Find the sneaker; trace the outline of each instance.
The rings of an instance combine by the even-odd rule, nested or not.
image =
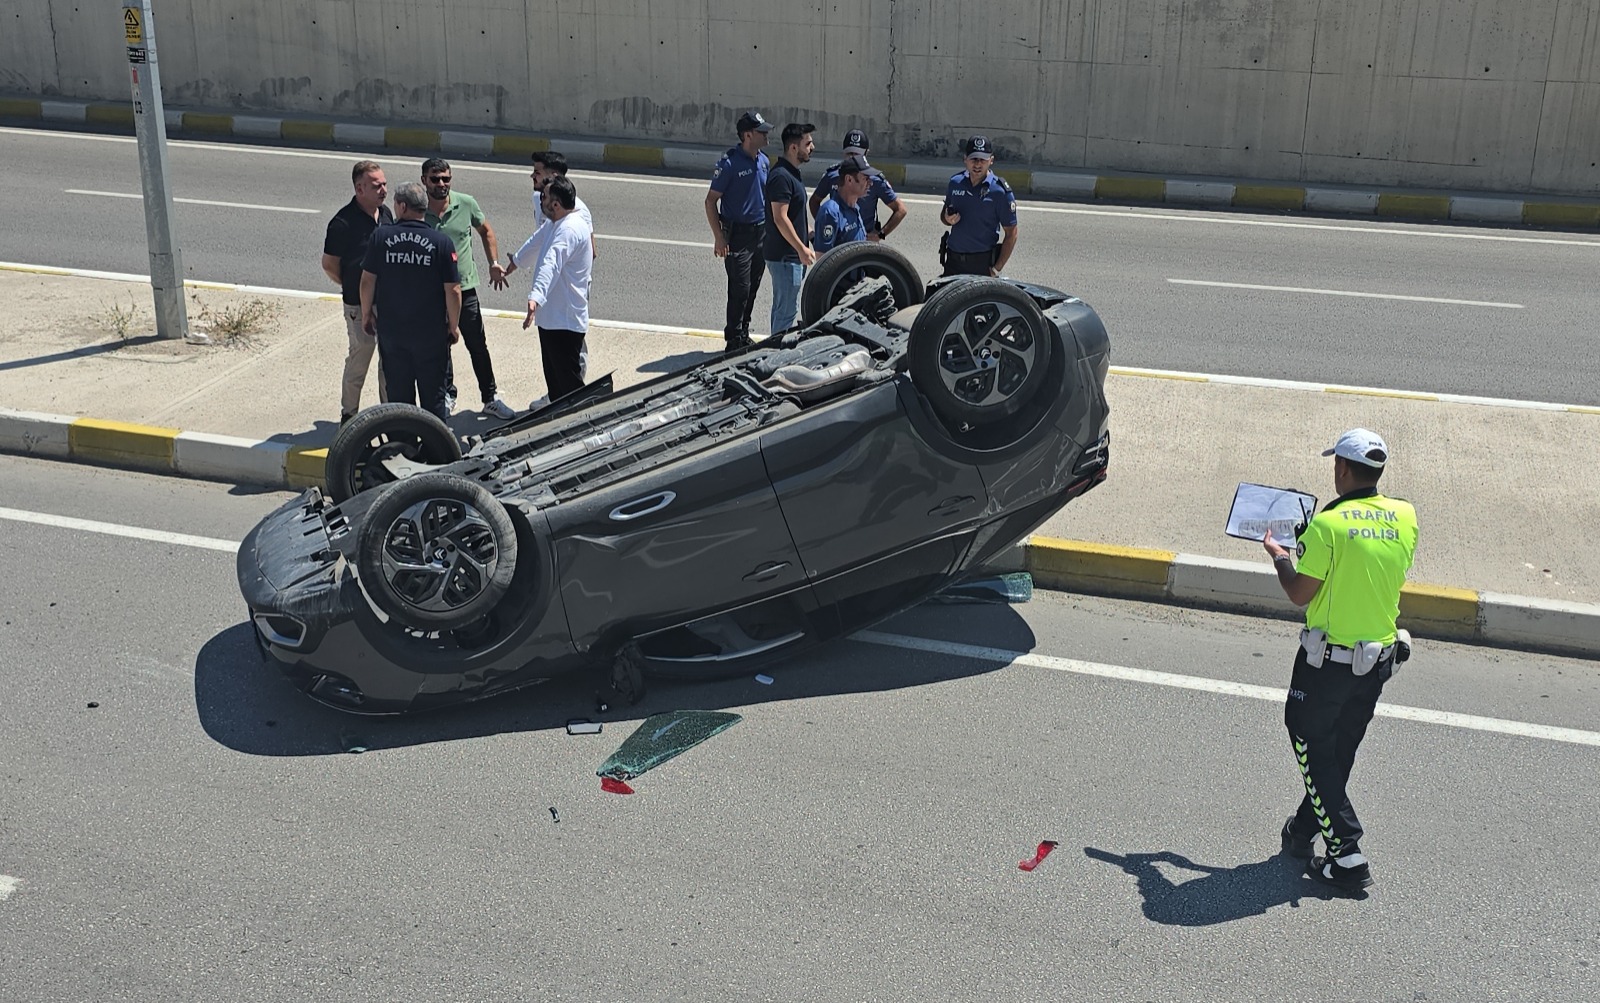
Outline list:
[[[1356,892],[1372,886],[1374,882],[1369,866],[1364,857],[1358,853],[1339,858],[1315,857],[1307,864],[1306,874],[1319,882],[1344,892]],[[1350,865],[1352,858],[1359,858],[1358,862]]]
[[[446,395],[444,398],[444,408],[447,414],[453,414],[456,406],[456,397],[453,395]]]
[[[500,396],[498,395],[484,405],[483,412],[496,418],[508,420],[515,417],[516,411],[507,404]]]
[[[550,401],[547,395],[536,399],[530,402],[528,410],[535,411],[543,408],[549,405]]]
[[[1314,856],[1313,844],[1315,835],[1303,835],[1294,828],[1295,816],[1290,816],[1285,823],[1281,831],[1281,838],[1282,850],[1290,856],[1299,859],[1310,859]]]

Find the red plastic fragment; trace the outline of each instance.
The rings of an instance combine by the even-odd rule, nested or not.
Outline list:
[[[1059,843],[1053,840],[1046,840],[1039,843],[1035,855],[1031,858],[1020,861],[1018,866],[1021,870],[1030,872],[1036,868],[1050,853]]]
[[[631,794],[635,792],[626,782],[609,776],[601,777],[601,786],[604,791],[617,794]]]

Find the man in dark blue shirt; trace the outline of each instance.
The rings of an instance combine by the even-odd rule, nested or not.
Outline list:
[[[875,242],[885,238],[902,223],[907,214],[906,204],[896,193],[886,177],[880,171],[874,176],[868,192],[858,203],[869,240]],[[813,216],[817,214],[826,198],[833,193],[838,183],[840,164],[835,164],[825,171],[810,199],[809,206]],[[844,136],[843,151],[845,158],[855,155],[865,157],[870,145],[868,137],[860,130],[851,130]],[[880,203],[887,205],[892,214],[886,222],[878,221],[877,210]]]
[[[458,341],[462,293],[454,243],[447,235],[423,221],[430,201],[422,183],[408,182],[396,188],[394,199],[398,223],[378,227],[371,236],[363,266],[360,292],[363,329],[376,337],[391,402],[416,403],[445,420],[450,416],[445,404],[446,370],[450,347]]]
[[[868,239],[865,224],[860,208],[861,201],[880,172],[868,165],[864,157],[850,154],[838,165],[839,181],[834,193],[823,202],[817,214],[813,245],[818,253],[824,253],[840,244]]]
[[[806,267],[814,261],[815,255],[810,247],[805,184],[800,173],[800,165],[809,161],[814,147],[812,124],[788,123],[781,133],[784,148],[782,157],[775,162],[769,174],[765,193],[769,218],[764,241],[766,267],[772,278],[771,333],[775,334],[793,327],[798,308],[798,296]]]
[[[1016,246],[1018,231],[1015,197],[1007,182],[991,172],[994,161],[993,145],[986,136],[972,136],[964,144],[965,170],[951,177],[940,216],[941,223],[952,228],[941,243],[941,261],[944,275],[965,274],[996,276],[1001,274]]]
[[[718,161],[705,200],[706,214],[714,236],[714,255],[724,259],[728,282],[725,334],[727,350],[734,351],[750,345],[749,326],[763,271],[763,242],[767,212],[765,191],[770,161],[762,150],[772,127],[757,111],[743,113],[736,126],[740,142]]]

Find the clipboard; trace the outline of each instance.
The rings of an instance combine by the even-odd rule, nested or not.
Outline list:
[[[1298,544],[1297,531],[1302,524],[1308,523],[1316,511],[1317,501],[1315,496],[1297,490],[1250,483],[1240,483],[1236,491],[1225,526],[1226,536],[1261,542],[1270,529],[1275,542],[1291,550]]]

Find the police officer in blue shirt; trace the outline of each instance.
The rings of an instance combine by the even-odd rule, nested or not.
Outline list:
[[[839,182],[833,194],[824,201],[817,212],[812,246],[821,254],[843,243],[868,240],[868,235],[861,209],[861,204],[870,188],[873,180],[882,174],[875,168],[870,167],[864,157],[851,154],[838,166]]]
[[[765,193],[770,163],[762,148],[772,127],[757,111],[743,113],[736,126],[740,142],[717,162],[705,201],[706,215],[714,236],[714,254],[724,260],[728,281],[725,334],[727,351],[735,351],[751,344],[749,333],[751,319],[764,268],[763,245],[767,211]]]
[[[906,204],[898,195],[881,171],[875,171],[868,193],[860,200],[859,206],[867,233],[867,239],[875,242],[885,238],[902,223],[907,214]],[[853,156],[865,158],[871,142],[862,130],[849,130],[843,140],[844,160],[830,167],[824,172],[809,201],[809,207],[813,217],[817,216],[826,198],[834,193],[837,186],[842,164]],[[887,222],[877,219],[877,210],[880,202],[892,211]]]
[[[942,223],[952,228],[941,241],[940,258],[944,275],[966,274],[999,276],[1016,247],[1018,232],[1015,196],[1007,183],[992,172],[994,157],[992,144],[986,136],[972,136],[963,145],[966,169],[950,178],[940,218]]]

